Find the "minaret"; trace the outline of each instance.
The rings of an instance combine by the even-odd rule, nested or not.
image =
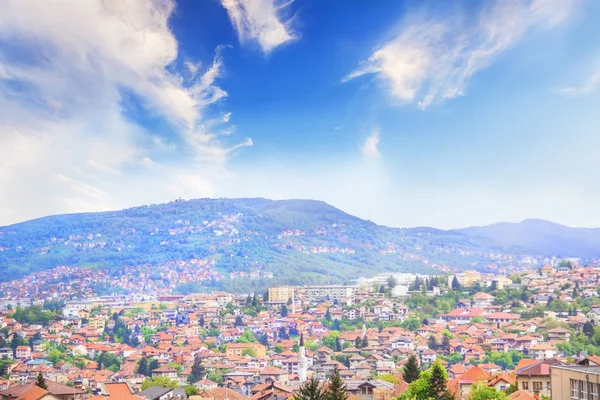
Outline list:
[[[365,337],[367,332],[366,327],[366,326],[363,322],[362,331],[362,335],[363,339]]]
[[[300,383],[306,382],[307,378],[307,368],[308,368],[304,342],[303,334],[302,332],[300,336],[299,347],[299,356],[298,371],[299,379]]]

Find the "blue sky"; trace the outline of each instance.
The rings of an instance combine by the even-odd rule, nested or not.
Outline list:
[[[450,228],[540,217],[573,226],[600,226],[600,176],[599,172],[600,126],[600,2],[587,0],[393,1],[162,0],[117,2],[5,0],[0,23],[0,225],[56,213],[109,210],[182,198],[223,197],[313,198],[323,200],[360,217],[391,226],[430,226]]]

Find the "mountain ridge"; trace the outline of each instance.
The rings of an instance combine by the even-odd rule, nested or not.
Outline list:
[[[331,274],[333,282],[347,282],[362,276],[397,271],[427,273],[471,268],[486,271],[507,270],[528,256],[543,256],[548,254],[531,252],[530,242],[509,239],[487,227],[444,230],[428,227],[406,228],[392,228],[353,216],[323,201],[306,199],[272,200],[261,198],[222,199],[181,200],[160,204],[139,206],[117,211],[64,214],[43,217],[6,226],[0,228],[0,279],[7,280],[62,265],[107,269],[116,273],[123,268],[134,268],[139,265],[158,266],[198,260],[216,271],[225,280],[242,273],[254,271],[273,275],[274,282],[303,284],[323,282],[323,277]]]

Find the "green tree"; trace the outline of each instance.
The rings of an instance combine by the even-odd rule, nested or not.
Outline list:
[[[587,321],[583,326],[582,330],[586,337],[591,338],[594,336],[594,327],[590,321]]]
[[[190,383],[194,383],[198,381],[203,379],[205,375],[205,367],[202,365],[201,360],[198,354],[196,354],[194,358],[194,364],[192,365],[191,372],[190,376],[188,378],[188,382]]]
[[[198,393],[198,389],[195,386],[191,385],[186,385],[184,388],[185,392],[188,397],[191,396],[195,395]]]
[[[160,386],[172,388],[176,388],[179,386],[177,382],[172,380],[165,376],[158,376],[151,379],[146,379],[142,382],[141,386],[141,390],[145,390],[151,387],[156,386]]]
[[[366,336],[367,335],[363,336],[361,344],[361,348],[365,348],[369,346],[368,340]]]
[[[418,379],[419,379],[421,372],[416,355],[411,355],[408,359],[406,363],[403,368],[403,378],[405,382],[409,383],[409,384]]]
[[[45,380],[41,372],[39,373],[38,373],[35,385],[41,387],[39,388],[45,389],[47,390],[48,388],[47,383],[46,385]]]
[[[159,368],[160,365],[159,364],[158,360],[157,360],[153,358],[149,361],[148,366],[148,376],[151,376],[151,372],[155,369]]]
[[[288,309],[286,305],[284,304],[281,308],[281,316],[283,317],[287,317],[288,313]]]
[[[147,376],[151,376],[150,375],[148,368],[148,361],[146,357],[142,357],[138,362],[137,367],[137,373],[141,375]]]
[[[451,286],[453,290],[459,291],[461,290],[461,286],[456,276],[454,276],[452,282]]]
[[[245,356],[256,357],[257,355],[256,351],[252,348],[244,348],[242,352],[242,356]]]
[[[324,400],[324,395],[323,390],[319,383],[319,381],[313,377],[310,379],[301,386],[299,392],[294,396],[296,400]]]
[[[392,276],[390,276],[387,280],[387,286],[390,288],[394,288],[397,284],[397,283],[396,279]]]
[[[468,396],[468,400],[506,400],[506,394],[502,392],[497,390],[493,387],[488,387],[486,383],[482,382],[479,382],[472,385]]]
[[[432,350],[437,350],[439,346],[438,345],[436,338],[432,335],[428,337],[428,347]]]
[[[340,376],[337,366],[335,366],[332,374],[329,379],[328,388],[324,392],[322,397],[326,400],[347,400],[349,396],[346,386]]]
[[[435,399],[442,399],[446,397],[448,392],[447,389],[447,383],[448,375],[445,369],[437,359],[430,369],[430,373],[431,373],[429,381],[430,393],[431,397]]]

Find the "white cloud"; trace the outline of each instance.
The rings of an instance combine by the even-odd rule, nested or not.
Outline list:
[[[292,1],[285,3],[277,3],[277,0],[221,0],[221,3],[228,13],[231,21],[238,35],[240,42],[245,43],[251,41],[257,41],[264,53],[268,53],[277,47],[296,38],[295,33],[291,30],[289,22],[282,22],[279,16],[281,10],[288,6]]]
[[[0,187],[4,188],[0,201],[0,225],[50,213],[103,210],[172,199],[181,196],[205,196],[213,194],[213,179],[223,172],[222,165],[237,148],[253,144],[249,138],[234,144],[219,131],[214,131],[205,114],[208,107],[226,97],[227,93],[217,85],[223,66],[220,48],[215,57],[203,70],[201,64],[188,61],[180,76],[172,65],[178,58],[178,44],[167,24],[175,6],[172,0],[134,1],[60,1],[6,0],[0,15],[0,172]],[[179,135],[174,137],[148,131],[127,115],[129,104],[144,108],[148,116],[165,118]],[[230,116],[226,113],[220,124],[227,124]]]
[[[380,157],[379,144],[379,129],[374,129],[372,133],[367,137],[361,149],[363,155],[371,159],[376,159]]]
[[[572,96],[580,96],[592,93],[600,84],[600,68],[597,68],[593,73],[588,76],[584,83],[578,86],[571,86],[563,87],[556,89],[557,92],[565,95]]]
[[[406,18],[399,34],[393,39],[376,49],[369,58],[357,69],[344,78],[344,82],[366,74],[374,74],[383,81],[394,98],[406,103],[417,103],[420,108],[462,95],[471,76],[486,67],[523,37],[530,29],[554,27],[567,19],[578,0],[497,0],[485,3],[485,8],[479,11],[475,18],[469,18],[465,15],[448,15],[446,19],[424,18],[420,15],[411,15]]]

